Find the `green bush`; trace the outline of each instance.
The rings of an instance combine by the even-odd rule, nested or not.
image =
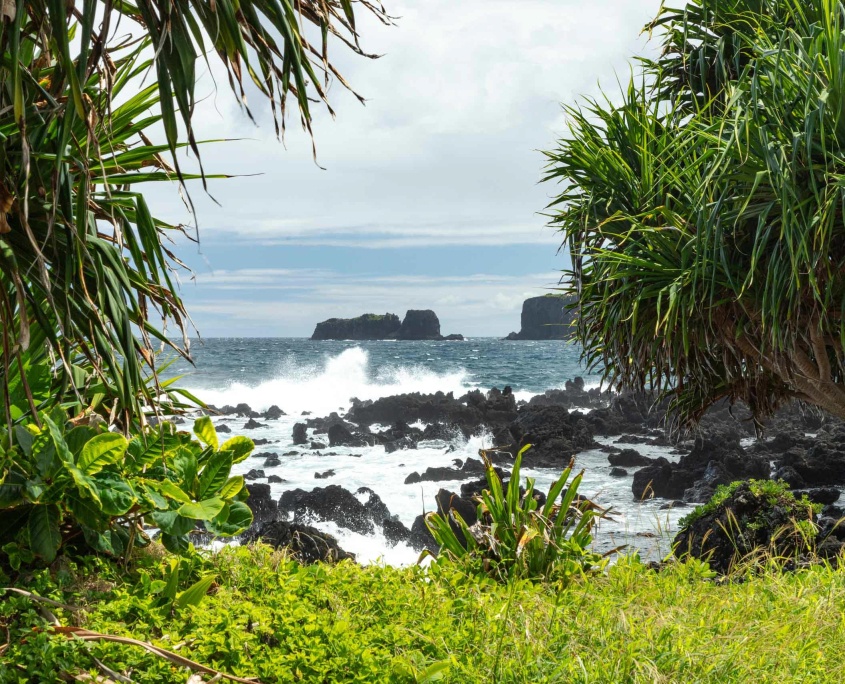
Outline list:
[[[431,512],[426,517],[426,524],[440,547],[440,554],[450,560],[464,562],[500,580],[519,579],[568,581],[571,577],[601,566],[601,556],[590,550],[592,527],[598,515],[587,500],[579,501],[576,494],[583,476],[583,471],[574,477],[567,489],[566,485],[572,472],[572,462],[549,490],[544,506],[540,510],[534,495],[534,478],[527,478],[525,496],[520,496],[520,473],[522,457],[529,444],[516,456],[507,494],[492,464],[483,453],[489,490],[484,490],[479,500],[477,523],[470,528],[457,511],[451,510],[445,514]],[[460,540],[450,524],[450,519],[457,525],[465,540]]]
[[[134,545],[149,543],[144,525],[160,528],[163,545],[172,552],[185,552],[189,547],[189,534],[198,528],[216,536],[232,536],[246,530],[253,521],[242,476],[230,476],[232,465],[247,458],[255,446],[247,437],[233,437],[221,445],[211,420],[206,416],[196,420],[193,431],[200,441],[193,439],[190,433],[177,431],[172,423],[164,422],[129,440],[118,433],[103,431],[102,425],[71,426],[61,408],[39,415],[39,422],[14,426],[14,441],[7,430],[0,430],[0,544],[6,561],[13,569],[37,559],[50,564],[62,548],[70,546],[114,556],[126,555]]]

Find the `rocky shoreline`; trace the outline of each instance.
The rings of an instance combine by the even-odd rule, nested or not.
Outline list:
[[[321,417],[304,416],[293,426],[292,442],[298,447],[281,456],[340,447],[383,447],[386,452],[412,458],[419,445],[485,433],[492,435],[494,447],[489,451],[506,483],[514,455],[527,443],[534,446],[523,455],[525,468],[562,470],[574,456],[591,449],[607,453],[607,477],[630,479],[632,500],[662,499],[666,508],[708,502],[717,486],[744,479],[783,479],[796,491],[825,506],[819,525],[830,528],[843,511],[837,505],[845,480],[845,423],[797,403],[785,407],[765,425],[762,437],[758,439],[747,409],[720,404],[709,411],[695,435],[674,436],[666,429],[665,405],[655,404],[653,397],[630,393],[618,395],[587,388],[578,377],[560,390],[551,390],[519,402],[509,388],[469,392],[457,398],[452,393],[404,394],[368,401],[352,400],[349,411]],[[337,559],[349,556],[330,535],[308,526],[317,521],[362,534],[382,533],[389,544],[405,543],[418,550],[436,548],[420,514],[409,528],[390,512],[376,492],[365,487],[351,492],[336,484],[286,491],[277,501],[272,498],[269,478],[257,467],[246,474],[255,524],[246,539],[262,538],[301,549],[303,558]],[[469,524],[476,518],[473,498],[485,485],[483,464],[479,458],[455,459],[451,466],[428,466],[423,461],[404,483],[466,480],[457,492],[440,488],[427,510],[458,510]],[[244,418],[243,435],[281,416],[276,406],[260,414],[243,404],[214,410],[225,416]],[[642,444],[670,448],[680,458],[648,457],[630,446]],[[256,451],[256,467],[280,465],[279,454]],[[317,479],[331,478],[332,471],[314,473]]]

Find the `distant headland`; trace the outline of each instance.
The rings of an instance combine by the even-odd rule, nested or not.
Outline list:
[[[571,325],[575,317],[575,311],[565,308],[576,300],[570,296],[560,296],[551,294],[528,299],[524,301],[521,317],[521,329],[519,333],[512,332],[504,339],[511,340],[546,340],[569,339],[572,335]]]
[[[431,310],[408,310],[403,321],[396,314],[388,313],[381,315],[368,313],[358,317],[346,319],[332,318],[317,324],[311,338],[313,340],[426,340],[443,341],[462,341],[464,336],[457,334],[443,336],[440,331],[440,322],[435,312]]]

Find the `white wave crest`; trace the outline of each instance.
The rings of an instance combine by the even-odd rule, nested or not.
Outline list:
[[[437,373],[419,366],[394,366],[380,369],[376,374],[371,372],[368,351],[355,346],[334,356],[327,356],[321,365],[305,366],[292,360],[282,365],[277,375],[253,386],[235,382],[222,389],[192,388],[195,393],[206,402],[219,406],[244,402],[257,411],[265,410],[274,404],[293,415],[307,410],[323,417],[332,411],[347,408],[352,397],[364,400],[411,392],[432,393],[439,391],[452,392],[457,396],[471,389],[467,372],[462,369],[452,372]]]

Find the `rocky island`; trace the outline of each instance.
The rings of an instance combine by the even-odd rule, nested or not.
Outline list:
[[[348,319],[332,318],[317,324],[311,338],[313,340],[413,340],[460,341],[464,339],[462,335],[456,334],[445,336],[441,335],[439,318],[433,310],[407,310],[404,320],[400,320],[396,314],[388,313],[382,315],[368,314]]]
[[[521,329],[519,333],[512,332],[504,339],[511,340],[545,340],[568,339],[572,336],[570,326],[574,318],[574,311],[565,308],[575,300],[570,296],[560,296],[551,294],[528,299],[524,301],[521,317]]]

